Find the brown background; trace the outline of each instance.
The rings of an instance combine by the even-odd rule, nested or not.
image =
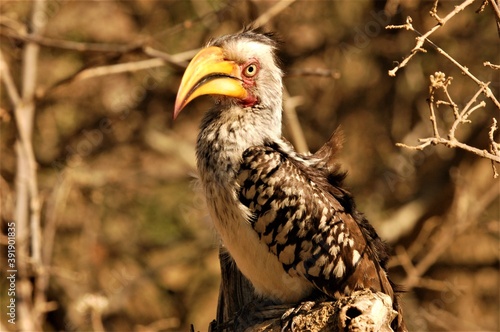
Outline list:
[[[46,297],[53,306],[44,319],[44,330],[186,331],[191,323],[202,332],[215,315],[219,278],[217,251],[218,242],[192,178],[195,172],[194,147],[200,117],[211,102],[208,97],[195,101],[173,122],[173,104],[188,53],[162,65],[142,61],[153,58],[145,46],[172,55],[197,49],[211,37],[238,31],[244,25],[268,13],[278,1],[49,1],[43,14],[47,26],[39,33],[49,40],[104,44],[106,50],[79,50],[41,42],[36,81],[36,113],[33,132],[39,189],[42,202],[42,248],[51,255],[44,263],[50,276]],[[347,183],[355,195],[358,206],[399,255],[391,261],[391,276],[408,289],[404,302],[409,328],[416,331],[499,330],[499,220],[498,179],[494,179],[490,161],[461,150],[432,145],[421,152],[398,147],[394,143],[418,144],[417,138],[433,135],[427,103],[429,76],[439,70],[454,78],[448,92],[462,109],[479,87],[426,43],[427,53],[419,53],[393,78],[386,73],[414,47],[416,34],[403,30],[384,30],[386,24],[402,24],[411,15],[414,27],[424,34],[437,23],[429,14],[433,2],[413,0],[397,2],[360,1],[295,1],[265,22],[265,30],[276,31],[283,43],[280,55],[286,75],[284,81],[290,96],[302,98],[295,109],[309,149],[314,152],[340,124],[347,139],[340,159],[349,173]],[[500,43],[493,11],[487,6],[482,14],[475,13],[482,2],[476,2],[450,20],[430,38],[485,83],[499,96],[499,72],[483,66],[484,60],[499,64]],[[13,107],[2,85],[1,102],[0,175],[2,230],[14,219],[16,160],[14,145],[17,135]],[[1,1],[1,51],[17,86],[22,85],[23,32],[30,19],[31,1]],[[493,117],[499,118],[499,109],[483,96],[487,106],[473,113],[470,123],[459,126],[457,138],[471,146],[488,149],[488,130]],[[437,115],[443,137],[454,120],[451,110],[442,104]],[[442,18],[461,1],[445,1],[437,8]],[[4,313],[6,279],[0,279],[2,311]],[[123,73],[109,73],[115,64],[126,64]],[[294,137],[289,122],[285,121],[285,137]],[[425,261],[417,274],[409,264]],[[137,44],[142,47],[120,50],[117,46]],[[103,76],[97,76],[90,68],[103,68]],[[16,330],[1,314],[3,326]],[[4,260],[6,237],[2,237],[2,256]],[[139,70],[139,64],[151,68]]]

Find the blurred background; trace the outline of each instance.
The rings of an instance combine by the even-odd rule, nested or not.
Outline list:
[[[235,32],[252,22],[278,34],[282,44],[280,55],[286,76],[287,106],[283,133],[294,143],[315,152],[340,125],[346,137],[340,160],[348,173],[347,184],[355,196],[359,208],[394,249],[390,275],[407,290],[403,300],[407,323],[412,331],[496,331],[500,330],[499,227],[499,179],[495,179],[491,161],[460,149],[437,145],[417,151],[395,145],[399,142],[412,145],[433,134],[428,105],[430,75],[440,71],[454,78],[447,91],[459,110],[466,107],[480,87],[428,44],[391,78],[387,73],[412,51],[417,34],[403,29],[385,30],[387,24],[404,24],[411,15],[413,27],[424,34],[437,24],[429,14],[435,2],[415,0],[361,1],[264,1],[252,0],[174,1],[73,1],[53,0],[42,3],[3,0],[0,4],[0,43],[2,76],[0,118],[1,275],[5,276],[9,223],[16,222],[17,242],[17,325],[10,324],[6,313],[8,279],[0,279],[1,330],[36,329],[50,331],[187,331],[192,323],[196,331],[205,331],[215,316],[219,284],[218,241],[193,180],[196,173],[194,147],[201,115],[211,104],[209,97],[194,101],[173,123],[172,116],[175,97],[185,65],[200,47],[212,37]],[[479,14],[482,2],[478,0],[451,18],[429,38],[488,86],[498,99],[500,95],[500,71],[483,65],[483,61],[500,64],[500,38],[491,0]],[[475,110],[456,132],[457,139],[469,146],[488,150],[491,121],[500,117],[500,109],[481,93],[476,102],[485,101],[485,107]],[[455,120],[453,110],[442,102],[436,112],[439,131],[444,138]],[[439,1],[436,11],[443,18],[463,1]],[[22,147],[30,147],[22,137],[32,142],[32,156]],[[437,91],[436,98],[448,100],[444,91]]]

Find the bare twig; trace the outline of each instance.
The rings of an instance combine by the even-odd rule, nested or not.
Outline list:
[[[295,0],[282,0],[277,2],[255,20],[253,21],[251,25],[257,28],[262,26],[264,25],[281,12],[295,2]]]
[[[439,0],[435,0],[432,8],[430,12],[429,11],[430,16],[434,18],[438,23],[438,24],[442,26],[445,22],[446,23],[442,18],[440,18],[437,12],[437,8],[439,3]]]
[[[153,49],[149,47],[144,47],[144,53],[150,55],[156,58],[112,65],[108,65],[86,69],[80,72],[71,78],[72,81],[77,81],[97,77],[129,72],[133,72],[157,67],[161,67],[165,65],[165,59],[168,58],[168,63],[174,63],[178,66],[183,67],[187,67],[187,61],[195,55],[200,50],[197,49],[184,52],[174,55],[170,55]]]
[[[430,13],[431,16],[436,19],[437,25],[424,34],[422,34],[413,27],[411,17],[407,18],[406,24],[402,25],[390,25],[385,28],[390,29],[404,29],[412,31],[420,36],[416,38],[417,42],[409,55],[402,60],[396,67],[389,71],[389,76],[395,76],[397,71],[405,66],[416,53],[424,51],[425,53],[423,46],[426,41],[442,55],[452,62],[457,67],[461,70],[463,74],[467,76],[471,79],[482,89],[484,94],[500,109],[500,103],[488,86],[489,82],[487,83],[480,80],[470,72],[468,68],[462,65],[446,52],[430,40],[429,36],[445,24],[453,17],[475,1],[476,0],[467,0],[458,6],[444,18],[440,18],[437,13],[437,5],[439,0],[436,0]]]
[[[454,112],[455,120],[451,127],[449,131],[449,139],[455,139],[455,133],[457,128],[460,124],[472,122],[468,118],[473,112],[479,108],[486,107],[486,103],[483,101],[473,107],[471,106],[476,103],[479,96],[483,91],[481,87],[469,101],[460,113],[457,108]],[[451,96],[449,95],[447,87],[444,89],[450,101],[451,101]]]
[[[302,102],[302,98],[299,96],[291,97],[288,92],[286,88],[284,88],[284,99],[283,112],[287,126],[289,128],[293,143],[295,147],[298,152],[305,153],[309,152],[308,146],[301,126],[298,119],[296,109]]]
[[[298,69],[294,69],[290,70],[287,74],[288,77],[299,76],[316,76],[330,78],[339,79],[341,76],[340,72],[339,72],[335,70],[320,68],[302,68]]]
[[[186,19],[179,23],[165,29],[159,32],[153,34],[152,37],[156,39],[160,39],[166,36],[171,36],[187,30],[195,26],[195,24],[202,22],[203,24],[207,24],[207,21],[215,21],[219,19],[225,12],[231,9],[234,5],[235,1],[226,1],[221,7],[217,8],[213,8],[213,10],[208,11],[194,18]]]
[[[436,216],[432,216],[423,223],[422,227],[419,232],[405,252],[407,253],[409,257],[416,257],[420,252],[424,243],[426,243],[433,233],[438,229],[441,224],[440,218]]]
[[[477,193],[472,193],[468,189],[468,178],[459,178],[456,183],[455,196],[448,215],[444,216],[442,221],[437,223],[430,219],[431,223],[430,228],[423,228],[418,238],[425,236],[425,241],[416,241],[410,250],[406,250],[402,247],[397,247],[395,259],[403,267],[407,274],[405,281],[401,283],[406,289],[410,289],[414,287],[428,287],[427,283],[422,281],[422,277],[429,269],[455,241],[456,237],[463,233],[478,223],[480,214],[493,202],[500,196],[500,186],[492,186],[481,195],[476,197]],[[425,254],[414,264],[415,258],[420,256],[423,252]],[[424,225],[428,224],[427,220]],[[474,195],[474,199],[470,198]]]
[[[62,174],[63,179],[57,183],[52,192],[51,199],[48,200],[49,203],[45,212],[45,221],[46,219],[43,235],[44,243],[43,241],[42,261],[43,265],[38,277],[37,283],[37,287],[41,292],[45,293],[49,285],[50,275],[49,266],[51,266],[52,255],[55,242],[55,238],[58,222],[58,216],[62,215],[62,210],[64,206],[66,206],[67,199],[72,183],[71,177],[65,176],[67,173]]]
[[[459,68],[462,72],[464,74],[470,78],[482,89],[484,94],[494,103],[500,111],[500,103],[495,96],[491,90],[488,86],[491,82],[484,82],[480,80],[470,72],[468,68],[462,65],[447,53],[429,40],[428,41],[437,51],[448,59]]]
[[[87,79],[92,78],[110,75],[128,72],[132,72],[151,68],[164,66],[165,62],[161,59],[155,58],[157,59],[151,59],[124,63],[112,65],[108,65],[90,68],[80,72],[72,78],[72,81],[79,81]]]
[[[5,85],[7,90],[7,94],[11,101],[13,105],[17,105],[20,103],[21,99],[20,95],[16,87],[12,78],[12,76],[8,67],[7,63],[6,63],[1,50],[0,51],[0,72],[2,80]]]
[[[484,101],[477,103],[477,99],[484,91],[484,89],[488,88],[488,84],[480,88],[469,101],[461,111],[458,108],[457,104],[453,101],[451,96],[448,91],[448,87],[451,81],[451,77],[446,77],[444,73],[438,72],[430,76],[429,101],[430,118],[433,128],[433,137],[423,138],[419,139],[420,145],[414,146],[410,146],[400,143],[395,145],[415,150],[422,150],[431,145],[442,144],[450,148],[459,148],[468,151],[485,158],[492,160],[493,162],[500,163],[500,155],[493,150],[488,151],[483,149],[479,149],[458,141],[455,134],[459,124],[470,123],[469,117],[475,111],[486,106]],[[444,104],[452,108],[455,119],[448,133],[448,138],[441,137],[438,130],[437,121],[435,113],[435,107]],[[435,100],[435,94],[438,89],[444,90],[447,100]],[[490,134],[490,145],[495,146],[495,142]]]
[[[471,152],[481,157],[489,159],[497,163],[500,163],[500,156],[497,156],[483,149],[479,149],[460,142],[455,139],[453,140],[442,138],[437,138],[433,137],[429,138],[418,139],[420,140],[418,141],[423,143],[416,146],[410,146],[405,144],[399,143],[395,144],[398,146],[414,150],[422,150],[428,146],[433,145],[441,144],[446,146],[450,148],[459,148],[469,152]]]
[[[5,37],[28,43],[34,43],[46,47],[62,49],[81,52],[117,53],[128,53],[142,48],[145,42],[143,41],[127,44],[89,43],[91,42],[79,42],[50,38],[39,35],[35,35],[24,33],[19,31],[15,32],[4,29],[0,29],[0,35]]]
[[[182,67],[187,67],[187,62],[194,54],[196,50],[186,52],[175,55],[171,55],[167,53],[157,50],[148,45],[146,40],[124,44],[95,43],[83,42],[77,42],[66,40],[55,39],[41,36],[9,32],[0,30],[0,35],[26,42],[36,43],[41,46],[61,49],[79,52],[115,53],[120,54],[124,54],[134,52],[142,53],[150,57],[160,59],[167,63]],[[132,66],[132,70],[136,69]],[[154,67],[158,65],[153,65]]]
[[[21,330],[41,330],[41,318],[46,304],[45,297],[45,290],[40,288],[36,278],[32,288],[29,269],[33,267],[36,275],[42,267],[41,258],[40,199],[38,190],[37,173],[37,167],[32,142],[32,136],[35,108],[34,103],[38,61],[39,45],[30,42],[25,45],[23,52],[22,75],[22,83],[20,99],[12,98],[12,91],[10,91],[12,101],[17,101],[14,105],[15,118],[19,136],[16,145],[17,164],[16,181],[16,217],[19,253],[19,300],[18,304],[20,321]],[[42,0],[33,3],[31,22],[32,35],[36,35],[43,27],[46,22],[42,19],[46,3]]]
[[[491,62],[487,61],[482,64],[485,66],[487,66],[491,68],[496,70],[500,70],[500,65],[492,64]]]
[[[440,138],[439,131],[437,125],[437,119],[435,113],[434,107],[435,99],[435,91],[441,88],[446,87],[450,84],[451,80],[450,78],[446,79],[444,73],[436,72],[435,74],[430,76],[431,84],[429,88],[429,97],[428,101],[430,113],[430,119],[433,126],[434,137]]]
[[[492,8],[494,12],[496,17],[497,23],[500,21],[500,8],[496,1],[494,0],[493,0],[488,1],[488,2]]]
[[[424,34],[422,35],[411,25],[412,21],[411,16],[407,18],[406,24],[402,25],[390,25],[385,28],[388,29],[399,29],[403,28],[407,30],[410,30],[420,35],[420,36],[416,38],[417,42],[416,44],[407,57],[393,69],[389,71],[389,76],[395,76],[397,71],[405,66],[414,55],[419,52],[424,51],[423,46],[425,42],[428,38],[430,36],[441,27],[445,25],[450,19],[463,10],[468,6],[472,4],[476,0],[466,0],[460,5],[455,7],[453,11],[443,18],[439,18],[437,14],[437,5],[438,1],[435,1],[432,9],[429,14],[436,19],[438,23],[434,27]]]
[[[500,144],[496,142],[494,137],[495,133],[498,129],[497,121],[494,117],[492,120],[493,121],[489,131],[490,148],[490,152],[494,155],[496,156],[500,156]],[[492,160],[492,167],[494,174],[494,178],[498,178],[499,176],[495,163]]]
[[[45,37],[38,35],[19,32],[6,32],[0,29],[0,34],[10,38],[20,40],[28,44],[80,52],[88,52],[111,53],[124,54],[132,52],[139,52],[151,58],[149,59],[84,69],[67,78],[57,82],[43,91],[42,95],[65,83],[96,77],[121,73],[126,72],[131,72],[164,66],[166,64],[170,64],[176,67],[183,68],[187,66],[188,60],[194,56],[199,49],[192,50],[172,55],[155,49],[147,45],[146,41],[142,41],[125,44],[91,43],[54,39]],[[8,76],[4,78],[5,84],[8,84]],[[15,94],[9,92],[9,96],[15,96]],[[3,60],[0,64],[2,66]]]
[[[479,9],[476,10],[476,13],[480,13],[483,12],[487,5],[488,5],[489,1],[490,0],[483,0],[483,1]]]
[[[200,49],[199,48],[178,53],[172,55],[155,49],[146,45],[142,50],[148,56],[161,59],[168,63],[184,68],[188,66],[188,61],[198,53]]]
[[[491,145],[491,152],[496,155],[498,155],[500,152],[500,144],[495,141],[494,137],[495,131],[499,130],[498,129],[497,121],[494,117],[492,120],[493,121],[489,132],[489,137]]]

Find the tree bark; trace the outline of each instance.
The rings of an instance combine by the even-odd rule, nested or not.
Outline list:
[[[398,313],[392,309],[392,302],[389,296],[380,292],[374,293],[368,289],[354,292],[349,296],[343,297],[337,300],[325,300],[307,301],[296,304],[275,304],[268,300],[262,299],[255,295],[251,284],[241,273],[232,259],[222,247],[219,255],[222,276],[217,311],[217,318],[209,325],[209,332],[221,332],[225,331],[246,332],[254,331],[261,332],[275,332],[288,331],[292,332],[309,331],[336,332],[355,331],[360,332],[367,331],[375,331],[388,332],[393,331],[389,325]]]

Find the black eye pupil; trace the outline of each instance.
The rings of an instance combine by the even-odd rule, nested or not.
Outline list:
[[[255,64],[249,64],[244,70],[244,75],[250,77],[252,77],[257,74],[258,68]]]

